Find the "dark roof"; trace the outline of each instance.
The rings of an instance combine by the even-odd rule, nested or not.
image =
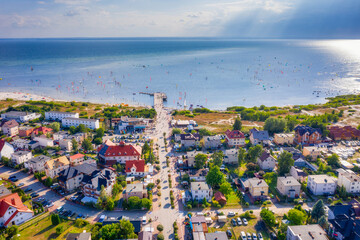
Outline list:
[[[200,138],[200,134],[194,134],[188,133],[190,134],[180,134],[181,141],[182,140],[192,140],[199,141],[201,137]]]
[[[90,232],[86,232],[84,233],[69,233],[66,238],[66,240],[91,240],[91,234]]]
[[[259,158],[262,162],[264,161],[272,155],[268,152],[269,151],[264,150]]]
[[[359,211],[357,211],[359,207],[359,203],[354,203],[353,205],[349,204],[345,205],[339,205],[329,206],[329,208],[334,214],[334,219],[329,220],[329,221],[335,229],[336,232],[340,232],[345,238],[343,239],[347,240],[354,239],[360,240],[360,220],[358,219]]]
[[[92,175],[95,171],[99,171],[96,165],[91,164],[87,163],[85,163],[72,167],[74,168],[78,170],[78,171],[83,173],[87,175]]]
[[[319,128],[313,128],[309,126],[297,125],[299,126],[296,126],[294,130],[301,136],[307,133],[311,134],[310,135],[316,132],[318,132],[321,136],[322,132],[321,134],[321,129]]]
[[[5,122],[2,127],[7,128],[9,128],[18,127],[19,125],[15,120],[12,120]]]
[[[130,219],[130,218],[124,216],[120,216],[120,217],[116,219],[117,218],[109,218],[103,221],[103,226],[106,225],[115,223],[116,225],[122,219],[129,220],[133,225],[135,229],[134,230],[135,233],[140,233],[141,231],[141,220],[134,219]]]
[[[59,175],[58,180],[62,182],[66,182],[67,180],[75,177],[81,173],[77,170],[77,169],[73,167],[70,167],[60,172]]]
[[[268,131],[259,131],[258,129],[254,128],[252,129],[250,129],[250,134],[253,135],[253,138],[261,141],[269,140],[270,139],[269,136]]]
[[[152,240],[152,234],[151,232],[147,232],[141,231],[138,235],[138,240]]]
[[[219,231],[217,232],[209,233],[205,233],[205,239],[208,240],[228,240],[227,236],[225,232],[221,232]]]

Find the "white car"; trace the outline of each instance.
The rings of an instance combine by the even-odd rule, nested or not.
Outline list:
[[[243,218],[242,221],[244,226],[247,226],[248,224],[248,223],[247,219]]]
[[[244,231],[241,231],[241,236],[242,240],[247,240],[247,239],[246,235]]]
[[[235,215],[235,213],[233,212],[228,212],[228,217],[234,217]]]
[[[24,186],[24,183],[20,183],[19,185],[18,183],[18,187]]]

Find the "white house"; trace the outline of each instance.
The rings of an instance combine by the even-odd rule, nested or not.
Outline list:
[[[1,114],[1,118],[10,120],[13,119],[19,122],[25,122],[36,119],[41,117],[41,114],[37,113],[28,112],[16,111],[12,111],[8,112]]]
[[[268,151],[264,150],[261,155],[261,156],[257,158],[257,162],[261,169],[263,170],[267,170],[271,171],[275,168],[276,164],[276,160]]]
[[[213,195],[212,189],[204,182],[191,182],[191,190],[192,198],[193,200],[202,201],[205,197],[207,201],[210,201]]]
[[[188,175],[189,175],[190,181],[201,182],[205,182],[206,180],[206,175],[207,175],[209,170],[207,169],[199,169],[195,171],[191,171]]]
[[[4,135],[5,133],[8,136],[14,136],[18,135],[19,131],[19,126],[18,122],[13,119],[9,121],[8,121],[3,124],[1,129]]]
[[[69,112],[49,111],[51,112],[45,112],[45,119],[48,120],[62,120],[64,118],[79,118],[79,113]]]
[[[231,149],[226,149],[224,152],[224,157],[223,162],[226,164],[238,164],[238,149],[233,148]]]
[[[28,161],[33,157],[32,152],[28,151],[17,151],[19,152],[14,152],[11,157],[12,162],[16,164],[16,165],[24,163]]]
[[[85,125],[88,128],[92,129],[96,129],[100,128],[99,121],[98,119],[94,119],[78,118],[63,118],[62,121],[62,126],[65,127],[69,127],[73,126],[76,127],[80,125],[81,124]]]
[[[37,156],[24,163],[25,168],[28,168],[30,172],[40,172],[45,170],[45,163],[50,160],[50,157],[44,155],[41,155]]]
[[[12,144],[15,148],[25,150],[31,150],[36,148],[39,146],[39,142],[26,139],[24,139],[20,138],[13,141]]]
[[[300,196],[301,185],[294,177],[290,176],[286,177],[278,177],[277,182],[277,188],[280,194],[281,194],[290,198],[296,198]]]
[[[33,140],[38,142],[41,147],[53,147],[54,145],[54,144],[53,140],[48,138],[44,135],[41,136],[32,138],[34,139]]]
[[[190,167],[194,167],[195,165],[195,156],[200,153],[201,153],[203,152],[199,152],[194,150],[195,151],[191,151],[187,152],[187,156],[188,166]]]
[[[11,156],[14,152],[14,147],[9,143],[2,139],[0,139],[0,160],[3,157],[5,157],[9,159],[11,158]]]
[[[134,176],[145,176],[147,173],[146,169],[145,160],[127,160],[125,164],[125,171],[127,175]]]
[[[18,194],[19,193],[12,193],[12,194],[5,196],[1,197],[0,200],[0,226],[9,227],[13,225],[19,225],[25,222],[34,216],[33,211],[29,210],[27,206],[22,203],[21,199]]]
[[[297,181],[302,182],[306,181],[307,174],[304,171],[293,166],[292,166],[290,170],[290,175],[296,179]]]
[[[220,147],[221,147],[221,137],[220,135],[216,135],[214,136],[205,136],[203,137],[204,141],[204,147],[207,149],[216,149]]]
[[[78,153],[69,157],[70,163],[73,166],[79,165],[83,163],[85,160],[85,155],[81,154],[82,153]]]
[[[315,195],[333,195],[335,192],[337,184],[337,180],[334,178],[327,175],[309,175],[308,178],[307,184],[307,188]]]
[[[91,197],[96,199],[100,196],[101,186],[104,186],[105,193],[108,195],[111,195],[113,186],[115,184],[116,178],[116,173],[113,171],[107,168],[100,170],[97,174],[92,174],[91,177],[84,177],[81,184],[83,194],[86,196]]]
[[[313,225],[306,225],[288,226],[286,240],[315,240],[313,239],[320,240],[329,240],[325,231],[320,225],[316,224],[311,224]]]
[[[360,191],[360,177],[350,170],[345,170],[341,168],[337,170],[338,172],[338,181],[337,183],[339,187],[344,186],[347,192],[350,193],[359,193]]]

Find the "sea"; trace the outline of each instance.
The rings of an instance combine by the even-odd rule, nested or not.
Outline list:
[[[283,40],[202,38],[108,38],[102,39],[83,38],[79,39],[0,39],[0,92],[25,92],[65,100],[84,101],[108,104],[152,105],[153,101],[152,97],[141,93],[164,92],[167,96],[166,106],[179,109],[201,107],[219,110],[223,110],[230,106],[284,106],[288,105],[322,103],[329,97],[346,94],[357,94],[360,90],[360,40]]]

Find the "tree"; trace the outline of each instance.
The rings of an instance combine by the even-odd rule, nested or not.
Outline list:
[[[45,186],[50,187],[53,183],[53,179],[52,181],[51,177],[47,177],[45,181]]]
[[[133,197],[129,197],[127,203],[130,209],[140,209],[142,204],[142,202],[140,198],[136,196],[131,196]]]
[[[172,131],[172,135],[181,134],[181,130],[177,128],[174,128]]]
[[[164,240],[164,235],[161,233],[160,232],[157,236],[157,240]]]
[[[6,232],[8,236],[8,239],[12,239],[12,237],[14,237],[19,233],[18,226],[16,225],[14,225],[6,229]]]
[[[152,206],[152,202],[147,198],[143,198],[142,200],[141,198],[141,207],[146,209],[149,210],[150,210]]]
[[[84,124],[79,124],[76,128],[76,132],[79,132],[84,133],[88,132],[88,130]]]
[[[53,214],[52,216],[51,214],[51,219],[52,225],[58,225],[60,222],[60,218],[58,214]]]
[[[270,117],[265,120],[264,129],[265,130],[267,130],[271,135],[275,133],[283,132],[284,131],[286,126],[286,122],[285,119],[281,118],[276,118]]]
[[[110,197],[108,198],[107,199],[107,203],[106,201],[105,209],[109,211],[113,211],[115,206],[114,200]]]
[[[232,187],[230,183],[226,181],[222,182],[224,183],[221,183],[219,191],[225,195],[227,195],[231,193],[232,191]]]
[[[242,123],[239,117],[238,116],[235,120],[234,124],[233,125],[233,130],[239,130],[240,131],[242,127]]]
[[[220,170],[218,166],[213,166],[208,173],[206,177],[206,183],[210,185],[213,188],[219,186],[224,180],[224,175]]]
[[[160,225],[157,225],[157,229],[158,231],[162,232],[164,228],[162,224],[158,224]]]
[[[63,230],[63,226],[60,226],[56,228],[56,234],[59,235],[62,233],[63,233],[64,229]]]
[[[86,151],[91,151],[93,149],[92,144],[88,139],[85,139],[82,143],[82,148]]]
[[[253,162],[254,163],[256,162],[258,157],[261,155],[262,151],[262,146],[260,145],[255,145],[257,146],[250,147],[248,151],[247,155],[249,162]]]
[[[289,173],[289,172],[291,168],[294,164],[294,159],[292,158],[292,154],[286,151],[284,151],[279,155],[278,160],[278,169],[279,175],[284,175],[285,173]]]
[[[297,124],[298,124],[298,119],[297,121],[296,116],[288,115],[286,117],[286,128],[288,132],[292,132]]]
[[[246,150],[241,147],[239,147],[238,156],[238,162],[239,166],[245,161],[246,155]]]
[[[142,149],[142,153],[143,155],[149,152],[150,151],[150,147],[147,141],[145,141],[145,142]]]
[[[214,152],[211,156],[212,161],[213,159],[213,164],[220,167],[221,166],[223,161],[224,155],[222,151],[216,151],[218,152]]]
[[[326,212],[325,214],[325,207],[323,202],[321,199],[317,201],[313,207],[312,211],[311,212],[311,218],[317,221],[323,216],[325,216]]]
[[[102,138],[96,138],[93,140],[94,144],[99,145],[102,143]]]
[[[75,138],[74,137],[71,141],[72,146],[72,150],[73,152],[77,152],[78,150],[79,145]]]
[[[267,208],[263,208],[260,213],[260,215],[265,224],[270,228],[273,228],[274,227],[276,223],[276,219],[274,213]]]
[[[205,128],[200,128],[198,132],[201,137],[207,136],[211,136],[215,134],[209,130]]]
[[[200,169],[204,167],[207,160],[207,155],[203,154],[197,154],[195,157],[195,168]]]
[[[113,186],[112,192],[112,196],[115,197],[119,194],[122,189],[122,186],[116,181],[114,185]]]
[[[72,135],[77,133],[77,130],[75,126],[70,126],[69,131],[71,135],[72,133]]]
[[[347,193],[346,189],[344,185],[342,185],[339,189],[338,187],[339,191],[338,189],[339,195],[339,197],[343,199],[347,197],[348,194]]]
[[[102,239],[110,240],[121,239],[132,239],[137,238],[137,236],[134,232],[135,229],[132,223],[128,220],[121,219],[118,223],[109,224],[104,226],[100,229],[99,234]]]
[[[102,128],[98,128],[97,130],[96,128],[96,133],[94,137],[95,138],[102,138],[104,135],[104,129]]]
[[[327,158],[327,161],[328,165],[332,166],[333,167],[340,167],[340,162],[339,157],[338,155],[334,153],[335,154],[333,154]]]
[[[259,169],[259,165],[251,162],[250,161],[247,165],[246,163],[246,167],[248,171],[257,171]]]
[[[318,222],[319,225],[324,229],[328,229],[329,225],[328,220],[327,222],[327,218],[325,215],[321,217],[320,218]]]
[[[295,209],[290,209],[288,213],[288,220],[289,220],[291,225],[303,225],[305,220],[306,220],[306,214],[303,212],[299,210]]]
[[[50,124],[49,127],[50,128],[55,132],[58,132],[60,129],[60,123],[58,122],[54,122]]]

